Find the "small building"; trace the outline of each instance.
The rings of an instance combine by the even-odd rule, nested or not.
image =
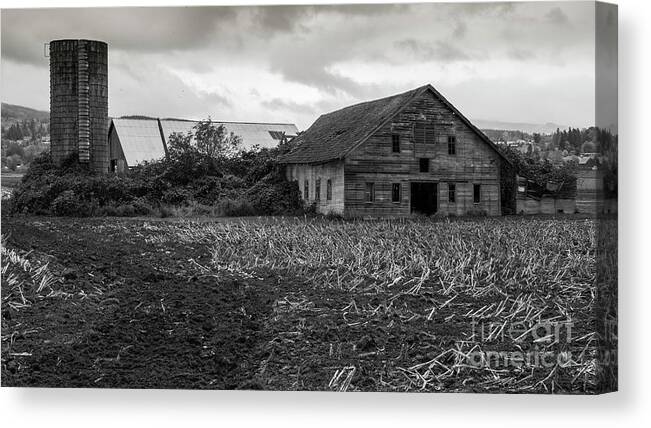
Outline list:
[[[338,214],[348,217],[405,217],[413,215],[466,215],[479,214],[495,216],[501,214],[500,177],[502,162],[508,162],[490,139],[479,130],[431,85],[426,85],[404,93],[351,106],[319,117],[312,126],[293,141],[298,145],[280,160],[286,167],[287,178],[298,182],[303,200],[308,204],[315,204],[317,212]]]
[[[595,215],[604,214],[612,214],[617,213],[617,183],[614,174],[608,174],[606,169],[595,164],[591,167],[580,167],[577,171],[576,202],[577,212]]]
[[[188,134],[199,121],[172,119],[136,118],[118,118],[112,119],[109,129],[109,147],[110,171],[121,172],[142,162],[160,159],[166,155],[169,139],[173,133]],[[227,131],[233,133],[242,139],[242,148],[250,149],[256,146],[263,148],[269,148],[276,147],[283,138],[293,138],[299,133],[295,124],[273,123],[223,122],[213,122],[217,125],[224,125]]]
[[[540,214],[581,214],[592,215],[613,214],[617,213],[617,181],[614,173],[609,173],[607,169],[596,164],[592,166],[579,165],[576,171],[576,182],[572,184],[568,183],[546,183],[545,187],[523,177],[517,177],[516,213],[521,214],[533,215]]]
[[[516,213],[530,215],[546,214],[550,215],[555,214],[574,214],[576,211],[576,183],[552,182],[548,182],[541,186],[525,177],[517,176],[516,179],[517,186],[516,201]]]

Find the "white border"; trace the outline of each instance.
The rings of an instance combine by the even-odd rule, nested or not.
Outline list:
[[[648,280],[649,252],[649,222],[646,217],[651,213],[648,171],[651,167],[651,144],[650,111],[645,108],[650,95],[651,70],[649,57],[651,2],[643,0],[619,0],[620,184],[620,265],[620,392],[597,397],[577,396],[351,393],[346,394],[301,392],[251,392],[134,390],[0,389],[0,423],[9,427],[143,426],[172,427],[204,425],[305,426],[332,426],[348,425],[367,426],[509,426],[517,424],[528,428],[540,426],[637,426],[649,419],[649,339],[646,333],[651,284]],[[182,1],[94,1],[92,5],[181,5]],[[0,7],[53,6],[48,2],[0,0]],[[272,1],[219,1],[212,4],[268,4]],[[90,6],[88,1],[56,1],[57,6]],[[284,0],[281,3],[311,3],[307,1]],[[212,2],[198,1],[191,4],[207,4]]]

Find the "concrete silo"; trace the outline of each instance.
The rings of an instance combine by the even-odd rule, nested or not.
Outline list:
[[[78,154],[79,162],[95,172],[107,172],[109,167],[108,152],[108,47],[105,42],[89,40],[77,40],[68,39],[51,41],[49,45],[50,61],[50,127],[51,151],[54,162],[59,165],[74,152]]]

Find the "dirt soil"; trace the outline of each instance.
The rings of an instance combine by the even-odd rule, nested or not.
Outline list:
[[[209,256],[207,246],[166,246],[144,243],[148,235],[142,221],[117,221],[124,225],[124,233],[106,235],[101,232],[102,223],[116,220],[24,219],[5,218],[2,222],[2,234],[8,236],[8,246],[30,251],[49,260],[51,271],[63,280],[66,289],[75,291],[74,298],[39,298],[30,307],[15,311],[2,305],[2,386],[160,388],[214,388],[219,389],[258,388],[253,375],[260,361],[256,351],[265,340],[264,324],[278,293],[277,279],[272,276],[245,279],[207,273],[200,266]]]
[[[470,303],[478,309],[486,305],[498,305],[505,297],[499,294],[482,296],[481,301],[468,303],[462,295],[455,300],[426,289],[417,294],[399,294],[374,291],[325,289],[308,278],[295,278],[276,270],[250,272],[217,270],[211,263],[213,241],[189,244],[159,238],[163,227],[175,235],[179,222],[150,219],[90,219],[7,217],[2,219],[2,232],[6,246],[41,264],[47,263],[54,280],[52,292],[34,296],[26,307],[10,306],[7,296],[15,295],[3,273],[2,294],[2,386],[294,390],[519,392],[525,383],[533,386],[524,392],[550,392],[544,385],[553,373],[556,386],[568,392],[589,392],[590,387],[577,385],[577,368],[550,370],[530,369],[520,371],[511,383],[500,383],[492,371],[464,369],[463,375],[425,381],[417,376],[427,369],[443,371],[454,362],[455,352],[444,352],[471,334],[468,322],[454,322]],[[588,318],[583,322],[577,318],[576,336],[583,336],[591,331]]]

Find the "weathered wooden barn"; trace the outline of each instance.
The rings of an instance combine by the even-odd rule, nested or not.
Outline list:
[[[164,157],[167,151],[169,137],[174,133],[186,134],[193,131],[193,127],[199,122],[190,120],[143,118],[118,118],[112,119],[109,129],[109,149],[110,171],[117,172],[122,172],[129,168],[145,161],[155,160]],[[281,123],[224,122],[214,122],[218,125],[223,125],[228,132],[232,132],[241,138],[243,148],[249,149],[255,146],[266,148],[276,147],[283,138],[293,138],[298,132],[296,125]]]
[[[493,216],[501,214],[500,187],[500,167],[502,162],[509,163],[498,150],[495,145],[432,86],[427,85],[401,94],[351,106],[319,117],[311,127],[295,139],[296,148],[282,158],[288,179],[298,181],[303,199],[309,204],[314,203],[318,212],[340,214],[346,217],[404,217],[421,214],[460,215],[484,214]]]

